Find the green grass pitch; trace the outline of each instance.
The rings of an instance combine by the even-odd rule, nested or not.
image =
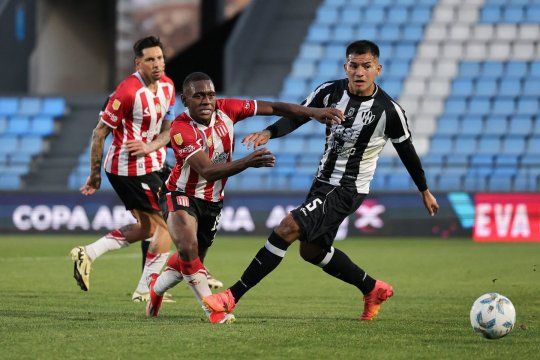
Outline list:
[[[159,318],[146,319],[143,305],[130,302],[130,297],[140,275],[140,250],[138,245],[104,255],[94,263],[90,291],[85,294],[76,286],[68,253],[72,246],[89,243],[96,238],[88,236],[5,236],[0,237],[0,294],[0,345],[2,358],[127,358],[196,358],[353,359],[368,358],[481,359],[502,358],[525,359],[538,358],[540,331],[540,244],[476,244],[469,240],[411,239],[351,239],[334,244],[375,277],[383,279],[394,286],[395,294],[382,308],[378,318],[370,323],[356,320],[362,309],[362,297],[355,288],[328,276],[318,268],[300,260],[297,243],[292,246],[280,267],[242,299],[236,309],[237,323],[217,326],[205,322],[190,289],[182,283],[172,291],[176,304],[163,304]],[[493,291],[509,296],[517,309],[517,324],[511,334],[499,340],[487,340],[472,332],[469,322],[469,310],[474,300],[483,293]],[[210,250],[206,263],[216,277],[231,286],[264,242],[263,238],[235,238],[220,236]]]

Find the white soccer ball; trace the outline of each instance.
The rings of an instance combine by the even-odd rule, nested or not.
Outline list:
[[[479,297],[474,303],[470,312],[470,320],[474,331],[489,339],[498,339],[503,337],[510,333],[514,326],[516,318],[516,314],[515,309],[511,301],[507,298],[497,293],[488,293]]]

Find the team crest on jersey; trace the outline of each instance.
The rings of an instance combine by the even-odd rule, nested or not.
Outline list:
[[[224,137],[227,134],[228,130],[225,124],[219,124],[214,128],[216,132],[220,137]]]
[[[365,126],[371,123],[375,120],[375,115],[369,110],[361,112],[357,115]]]
[[[208,135],[207,142],[206,140],[208,147],[212,147],[213,145],[212,135],[210,135],[209,137]]]
[[[182,145],[183,141],[183,139],[180,133],[176,134],[173,137],[174,140],[177,145]]]
[[[114,111],[115,109],[115,111],[119,109],[121,105],[121,102],[117,99],[116,98],[113,102],[112,107]]]

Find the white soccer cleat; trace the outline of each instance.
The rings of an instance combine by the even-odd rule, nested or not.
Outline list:
[[[208,284],[211,289],[218,289],[223,287],[223,283],[220,281],[216,279],[208,272],[207,274],[207,278]]]
[[[91,267],[92,262],[86,253],[85,248],[81,246],[79,246],[74,248],[69,252],[74,263],[74,273],[73,275],[79,286],[83,291],[89,291],[89,278]]]
[[[136,291],[132,294],[132,301],[138,303],[144,302],[148,302],[150,297],[150,293],[149,292],[145,293],[140,293]],[[172,298],[172,294],[165,292],[163,296],[163,298],[162,302],[167,303],[175,303],[176,301]]]

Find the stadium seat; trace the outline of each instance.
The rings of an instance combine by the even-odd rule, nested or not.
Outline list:
[[[64,98],[45,98],[43,100],[41,114],[44,115],[49,115],[55,117],[61,116],[65,114],[66,110],[66,104]]]
[[[479,154],[490,154],[499,153],[501,149],[501,142],[499,138],[495,137],[484,137],[479,140],[477,152]]]
[[[0,115],[15,115],[19,113],[19,102],[17,98],[1,97],[0,98]]]
[[[19,109],[19,114],[22,115],[27,115],[31,116],[39,114],[41,111],[41,99],[37,98],[31,98],[25,97],[20,100]]]
[[[484,124],[483,120],[481,116],[473,116],[465,115],[461,121],[461,125],[460,127],[462,135],[474,136],[482,134]]]
[[[21,186],[21,181],[19,176],[14,174],[0,174],[0,189],[7,190],[12,190],[19,189]]]
[[[26,137],[21,138],[18,149],[19,152],[29,154],[36,154],[43,150],[43,141],[41,137],[39,136],[24,136]]]
[[[477,143],[477,142],[475,137],[464,136],[460,136],[456,138],[453,153],[456,154],[467,155],[472,154],[476,151]]]
[[[25,116],[21,116],[17,115],[19,116],[12,116],[9,120],[7,130],[6,132],[10,134],[19,135],[27,134],[29,132],[30,126],[30,121],[29,117]]]
[[[29,133],[36,135],[46,136],[51,135],[54,131],[54,121],[52,117],[48,116],[37,116],[37,117],[32,118]]]

